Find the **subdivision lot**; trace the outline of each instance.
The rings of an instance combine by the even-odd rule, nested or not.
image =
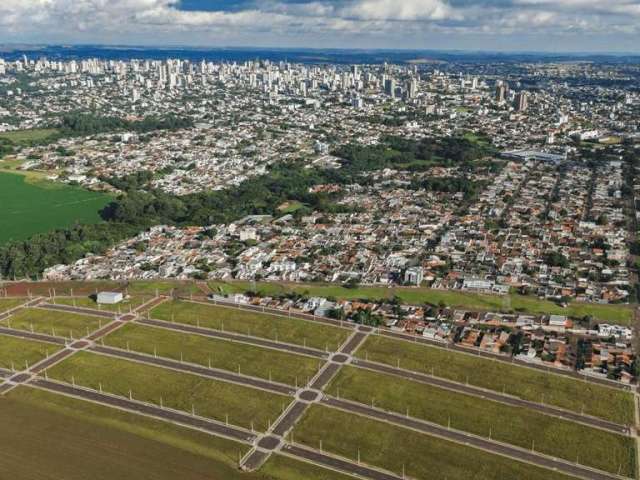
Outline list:
[[[533,447],[538,452],[614,473],[632,476],[635,471],[635,440],[629,437],[604,431],[523,408],[510,406],[401,379],[352,367],[345,367],[330,385],[328,391],[331,395],[369,405],[373,403],[376,407],[421,419],[528,449]]]
[[[9,318],[4,320],[0,323],[15,329],[35,332],[59,337],[72,338],[81,338],[107,324],[108,320],[88,315],[82,315],[74,313],[37,308],[26,308],[20,310]]]
[[[350,331],[342,328],[291,318],[240,310],[233,308],[180,301],[172,301],[163,303],[151,311],[152,318],[183,323],[244,334],[276,340],[283,342],[334,351],[348,338]]]
[[[25,303],[28,299],[20,298],[0,298],[0,314]]]
[[[115,305],[103,304],[98,304],[94,296],[88,297],[57,297],[52,303],[61,305],[65,305],[104,311],[126,313],[138,307],[151,300],[154,297],[150,295],[135,295],[124,299],[123,301]]]
[[[258,431],[265,431],[270,423],[276,420],[290,400],[288,397],[193,375],[86,352],[81,352],[48,370],[49,378],[87,387],[105,392],[127,397],[186,412],[194,412],[200,416],[228,423],[249,429],[253,426]]]
[[[357,461],[359,452],[361,462],[391,471],[401,476],[403,471],[408,478],[424,479],[435,478],[453,480],[503,480],[507,479],[530,480],[546,480],[551,479],[568,480],[570,477],[479,450],[373,420],[320,406],[314,405],[307,412],[294,432],[294,441],[315,448],[319,448],[321,440],[324,451]]]
[[[322,364],[321,360],[259,347],[201,336],[182,333],[136,324],[128,324],[104,339],[104,344],[110,346],[197,364],[240,373],[291,385],[306,383],[307,379],[313,377]]]
[[[259,473],[241,473],[237,467],[238,458],[249,450],[248,446],[168,423],[75,399],[25,387],[19,387],[0,400],[0,442],[3,446],[0,456],[0,471],[10,475],[11,480],[85,480],[89,477],[98,480],[173,480],[177,478],[188,480],[298,480],[302,478],[310,480],[344,480],[351,478],[301,462],[280,456],[273,456]]]
[[[14,368],[18,370],[23,369],[36,363],[61,349],[55,345],[34,341],[0,335],[0,368],[6,369],[10,369]]]
[[[428,374],[512,395],[526,400],[544,403],[627,425],[633,423],[633,397],[631,393],[550,373],[466,354],[389,338],[382,336],[371,336],[355,354],[359,357],[397,367],[399,362],[400,368]]]

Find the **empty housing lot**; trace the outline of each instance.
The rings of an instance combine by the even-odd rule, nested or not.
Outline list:
[[[108,317],[92,313],[93,306],[84,296],[55,302],[65,311],[47,304],[19,299],[8,303],[10,313],[0,320],[0,409],[10,456],[0,458],[0,467],[14,478],[83,478],[80,473],[137,458],[141,462],[118,478],[134,478],[144,468],[158,478],[171,478],[169,471],[187,478],[274,479],[343,479],[353,475],[373,479],[427,478],[437,468],[448,479],[559,478],[608,479],[637,478],[636,437],[633,393],[628,390],[487,359],[379,334],[375,329],[346,323],[334,324],[193,301],[150,297]],[[62,463],[42,438],[44,425],[57,425],[71,460]],[[30,444],[41,453],[41,461],[29,467]],[[96,453],[81,455],[84,444],[96,445]],[[156,472],[159,459],[168,464],[166,473]],[[28,424],[21,431],[19,418]]]

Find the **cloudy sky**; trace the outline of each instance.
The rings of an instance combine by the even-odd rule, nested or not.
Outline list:
[[[94,43],[124,45],[257,46],[263,47],[380,48],[553,51],[558,52],[640,52],[640,0],[0,0],[0,43]]]

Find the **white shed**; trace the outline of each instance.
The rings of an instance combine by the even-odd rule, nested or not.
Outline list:
[[[97,296],[97,304],[103,304],[114,305],[119,303],[123,301],[123,294],[119,292],[100,292]]]

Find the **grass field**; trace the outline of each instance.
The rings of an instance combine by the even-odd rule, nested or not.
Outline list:
[[[33,389],[21,387],[0,399],[0,442],[3,446],[0,456],[0,467],[15,480],[85,480],[89,477],[96,480],[142,480],[280,480],[345,480],[352,478],[284,457],[275,455],[257,473],[242,473],[237,467],[238,457],[247,452],[248,446],[164,422],[71,398]]]
[[[559,314],[577,317],[591,316],[601,321],[627,325],[633,320],[633,309],[625,305],[604,305],[579,303],[575,302],[564,308],[554,303],[536,298],[514,294],[506,296],[488,295],[457,291],[448,291],[423,288],[402,288],[370,287],[346,288],[338,285],[310,284],[258,283],[257,288],[260,293],[267,296],[294,292],[310,296],[333,297],[346,300],[365,299],[387,299],[397,296],[408,304],[421,304],[428,303],[436,305],[443,303],[450,307],[463,308],[482,311],[523,312],[534,314]],[[225,293],[240,293],[253,289],[250,282],[208,282],[211,289]]]
[[[98,212],[112,199],[108,195],[87,191],[81,188],[58,184],[46,183],[32,184],[25,181],[25,177],[11,173],[0,172],[0,204],[2,208],[0,215],[0,244],[13,240],[23,240],[35,234],[49,231],[54,229],[71,227],[74,223],[97,223],[101,221]]]
[[[23,298],[3,298],[1,299],[0,300],[0,313],[4,312],[20,305],[24,304],[27,300]]]
[[[251,428],[251,421],[259,432],[267,429],[269,421],[275,421],[289,401],[289,398],[233,384],[216,381],[201,377],[114,358],[84,352],[80,352],[49,370],[49,377],[89,387],[98,390],[101,384],[103,391],[123,396],[129,396],[130,391],[135,399],[160,405],[161,398],[164,406],[191,413],[193,408],[198,415],[226,422],[226,414],[230,424]]]
[[[128,285],[128,293],[133,294],[156,295],[156,293],[162,295],[168,295],[172,293],[180,295],[199,294],[203,294],[194,282],[173,280],[155,280],[153,281],[131,281]]]
[[[50,303],[73,306],[105,311],[125,313],[140,306],[149,301],[154,297],[150,295],[133,295],[128,298],[126,298],[120,303],[115,305],[103,304],[98,304],[94,297],[57,297],[49,302]]]
[[[4,321],[0,322],[10,326],[11,328],[67,338],[81,338],[107,324],[110,320],[92,316],[53,310],[49,310],[37,308],[25,308],[18,311],[13,315]]]
[[[530,410],[514,407],[413,382],[352,367],[342,369],[329,388],[328,393],[343,398],[366,404],[374,402],[375,406],[404,415],[409,411],[410,416],[471,433],[528,449],[535,445],[536,451],[573,462],[577,460],[582,464],[614,473],[620,471],[623,475],[632,476],[635,471],[635,442],[632,438],[603,431],[572,422],[552,417]]]
[[[55,345],[0,335],[0,368],[20,370],[26,368],[27,364],[32,365],[59,350],[59,347]]]
[[[290,354],[268,349],[195,335],[179,333],[157,328],[134,324],[128,324],[104,339],[104,344],[124,349],[128,348],[135,351],[188,362],[235,372],[240,368],[241,373],[292,385],[296,385],[296,377],[299,384],[306,383],[307,378],[313,377],[319,367],[319,360],[307,357]]]
[[[356,353],[357,356],[396,367],[399,359],[401,368],[434,375],[440,377],[501,392],[531,401],[542,402],[570,410],[580,412],[584,409],[584,413],[624,424],[633,424],[633,397],[630,393],[550,373],[435,347],[426,346],[381,336],[371,336]]]
[[[503,480],[507,479],[530,480],[569,480],[569,477],[468,447],[460,445],[387,424],[324,407],[313,405],[307,412],[294,432],[295,442],[318,448],[321,440],[323,450],[357,461],[359,450],[361,462],[386,469],[400,475],[404,469],[407,478],[424,479],[434,478],[452,480]]]
[[[219,330],[223,330],[265,338],[322,349],[328,348],[335,351],[349,337],[349,330],[307,321],[271,315],[239,310],[239,309],[179,301],[172,301],[163,303],[151,311],[151,317],[158,319],[195,325],[199,322],[200,326]]]
[[[57,133],[59,131],[55,129],[30,129],[28,130],[19,130],[4,132],[0,132],[0,139],[6,139],[17,144],[23,143],[38,142],[45,140]]]

